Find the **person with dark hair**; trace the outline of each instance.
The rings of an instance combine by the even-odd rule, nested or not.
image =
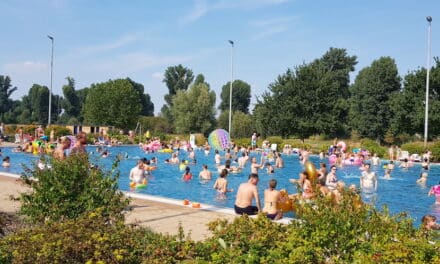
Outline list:
[[[190,171],[190,167],[186,166],[185,171],[185,172],[182,176],[182,180],[185,181],[190,181],[192,179],[192,175]]]
[[[203,167],[202,171],[199,174],[199,178],[203,180],[211,180],[212,176],[212,174],[208,169],[208,167],[205,163],[202,167]]]
[[[261,209],[260,201],[257,186],[259,179],[257,174],[250,174],[247,182],[240,184],[237,192],[236,199],[234,206],[234,209],[237,214],[241,214],[254,215],[258,213]],[[256,206],[252,206],[252,200],[256,199],[255,200]]]
[[[213,188],[217,190],[218,196],[216,197],[223,199],[227,198],[225,194],[228,192],[232,192],[234,190],[232,189],[227,189],[227,186],[228,182],[226,178],[228,174],[228,170],[227,169],[223,169],[220,174],[218,179],[216,181],[213,186]]]
[[[2,166],[5,168],[9,168],[10,166],[10,158],[9,156],[5,156],[7,157],[3,158],[3,161]]]

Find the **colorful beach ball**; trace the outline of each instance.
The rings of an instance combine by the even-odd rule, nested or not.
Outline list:
[[[210,146],[217,150],[222,150],[230,147],[230,137],[228,132],[223,129],[216,129],[209,134],[208,141]]]

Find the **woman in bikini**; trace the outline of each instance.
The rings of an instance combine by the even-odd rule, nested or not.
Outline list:
[[[228,170],[223,168],[219,176],[219,177],[214,184],[213,188],[217,190],[218,196],[218,198],[225,199],[226,197],[226,193],[228,192],[232,192],[233,190],[234,189],[229,189],[228,191],[227,186],[228,182],[226,178],[228,173]]]
[[[266,213],[267,217],[273,220],[277,220],[281,218],[282,218],[282,213],[278,208],[278,203],[280,199],[280,195],[279,191],[275,190],[277,183],[276,179],[271,179],[269,182],[269,188],[264,191],[264,205],[263,212]]]

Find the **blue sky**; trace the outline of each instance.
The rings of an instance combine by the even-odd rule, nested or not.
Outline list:
[[[0,75],[10,75],[13,85],[19,87],[12,97],[17,99],[26,94],[33,83],[50,86],[50,54],[51,44],[47,34],[55,38],[53,94],[61,94],[68,75],[75,79],[77,90],[110,79],[129,77],[145,86],[146,92],[150,94],[157,114],[164,102],[163,97],[168,91],[162,80],[165,69],[169,66],[181,64],[192,69],[195,75],[202,73],[217,95],[217,105],[219,105],[221,86],[231,79],[230,50],[229,39],[234,40],[234,76],[251,84],[253,100],[267,90],[267,86],[290,67],[318,58],[330,47],[346,48],[349,54],[359,57],[356,72],[382,56],[390,56],[395,59],[401,75],[420,67],[426,67],[427,55],[427,15],[432,16],[432,56],[440,56],[440,15],[436,17],[440,8],[440,1],[432,0],[409,1],[403,0],[328,1],[286,0],[148,0],[115,1],[57,0],[1,0],[0,5],[0,22],[2,35],[0,43]]]

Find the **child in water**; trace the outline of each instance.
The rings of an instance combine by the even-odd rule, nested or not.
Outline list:
[[[182,180],[184,181],[188,181],[192,179],[192,175],[190,171],[190,169],[188,166],[185,168],[185,172],[182,176]]]
[[[432,215],[424,215],[421,220],[422,222],[422,228],[426,229],[427,230],[438,230],[440,229],[440,225],[437,223],[436,222],[436,217]]]

